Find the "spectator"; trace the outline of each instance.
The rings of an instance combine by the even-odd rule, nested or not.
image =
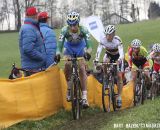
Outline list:
[[[51,17],[49,17],[47,12],[41,12],[40,14],[39,12],[38,19],[40,25],[40,29],[42,33],[45,45],[47,56],[46,68],[47,67],[48,67],[52,64],[54,63],[54,58],[56,54],[56,46],[57,48],[56,42],[56,38],[55,34],[53,30],[48,24],[48,19]]]
[[[43,41],[43,36],[42,36],[39,28],[37,16],[38,14],[37,9],[34,7],[30,7],[26,9],[26,16],[24,21],[24,25],[22,25],[22,26],[19,33],[19,46],[21,57],[21,64],[22,68],[28,71],[30,71],[30,73],[27,73],[26,76],[28,76],[34,73],[45,69],[46,67],[46,54],[45,47]]]

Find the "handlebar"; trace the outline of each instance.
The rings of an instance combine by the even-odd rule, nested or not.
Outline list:
[[[76,61],[85,59],[83,57],[79,57],[77,58],[64,58],[59,60],[62,61],[72,61],[76,60]]]
[[[114,63],[102,62],[98,62],[94,64],[101,65],[115,65],[115,66],[119,63]]]

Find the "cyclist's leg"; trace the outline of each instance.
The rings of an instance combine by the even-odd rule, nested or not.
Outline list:
[[[64,72],[67,83],[67,93],[66,97],[67,101],[71,101],[71,84],[72,86],[71,75],[72,71],[71,66],[71,62],[70,61],[66,61],[65,63]],[[68,55],[63,56],[66,58],[67,58],[71,57]]]
[[[139,65],[140,64],[137,64],[133,63],[131,72],[132,72],[133,85],[134,88],[132,89],[134,90],[136,84],[135,83],[137,77],[137,73],[136,70],[138,69]]]
[[[81,85],[82,93],[82,102],[85,107],[88,107],[89,106],[87,98],[87,84],[86,80],[87,82],[87,77],[85,67],[85,60],[80,60],[79,63],[79,72]]]
[[[124,71],[121,69],[121,70],[117,72],[117,77],[118,77],[117,81],[118,91],[117,103],[117,107],[120,108],[122,104],[121,93],[122,95],[123,83],[123,75]],[[121,68],[123,68],[125,67],[121,66]]]
[[[123,82],[122,75],[123,77],[123,72],[119,72],[117,73],[118,77],[117,83],[118,89],[118,98],[122,99],[121,98],[122,90],[123,86]]]
[[[121,63],[119,66],[119,70],[117,70],[117,81],[118,93],[117,102],[117,106],[119,109],[122,105],[122,100],[121,96],[123,87],[123,79],[124,67],[124,63]],[[110,55],[109,53],[110,61],[113,62],[117,62],[118,59],[120,55],[118,54],[114,55]]]
[[[155,84],[157,81],[156,76],[158,72],[159,74],[160,68],[160,64],[154,63],[153,66],[152,78],[151,76],[153,84]],[[154,93],[155,95],[158,94],[159,89],[157,88],[151,88],[153,92],[153,90],[155,90]],[[156,86],[151,86],[154,87]],[[158,87],[157,85],[156,87]]]
[[[153,70],[158,73],[159,71],[160,73],[160,64],[154,63],[153,66]]]
[[[146,79],[147,90],[150,90],[151,84],[151,80],[149,71],[145,71],[145,75]],[[151,68],[151,67],[148,61],[147,60],[143,66],[143,69],[146,70],[152,69]]]
[[[110,58],[108,56],[106,52],[103,58],[103,62],[108,62],[109,63],[110,62]]]

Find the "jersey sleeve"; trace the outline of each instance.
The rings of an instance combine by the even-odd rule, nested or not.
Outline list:
[[[61,54],[62,53],[63,45],[64,47],[65,35],[66,33],[68,28],[67,27],[66,25],[65,27],[63,27],[59,36],[58,44],[57,45],[56,54]]]
[[[120,37],[119,36],[115,36],[114,38],[118,45],[118,49],[120,57],[118,58],[123,59],[124,59],[124,51],[122,41]]]
[[[82,33],[83,33],[86,44],[86,47],[89,53],[91,53],[92,49],[92,43],[90,38],[90,34],[87,28],[86,28],[82,26],[80,26]]]
[[[146,49],[146,47],[145,49],[142,45],[141,48],[140,47],[142,55],[147,58],[148,54],[148,51]]]
[[[132,67],[132,50],[131,46],[128,50],[128,61],[129,67]]]
[[[114,38],[118,44],[119,45],[123,44],[122,43],[122,41],[120,37],[118,36],[114,36]]]
[[[96,54],[96,56],[95,60],[98,61],[99,61],[99,60],[103,47],[101,43],[99,43]]]

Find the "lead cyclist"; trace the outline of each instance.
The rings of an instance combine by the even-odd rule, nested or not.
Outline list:
[[[83,108],[87,108],[89,105],[87,98],[87,87],[86,82],[87,77],[85,67],[85,60],[90,60],[91,56],[91,53],[92,49],[91,44],[90,35],[87,29],[79,24],[80,20],[80,16],[78,12],[73,11],[69,13],[67,17],[67,23],[68,25],[62,28],[61,33],[59,37],[59,42],[58,42],[56,54],[55,61],[59,62],[61,57],[62,51],[63,50],[64,57],[68,58],[73,57],[73,54],[76,54],[76,57],[84,57],[85,59],[79,61],[79,72],[81,85],[82,93],[82,104]],[[68,86],[67,93],[67,101],[71,101],[71,68],[71,61],[70,63],[69,61],[65,63],[64,74],[65,72],[65,77],[67,81]]]

